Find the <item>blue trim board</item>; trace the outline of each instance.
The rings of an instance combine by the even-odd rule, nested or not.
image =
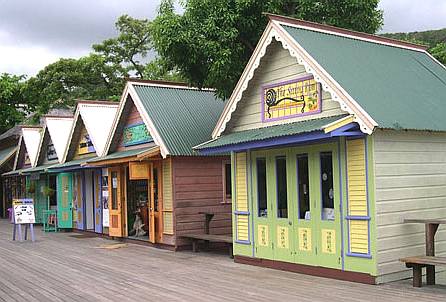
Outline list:
[[[250,212],[248,211],[234,211],[234,214],[237,215],[250,215]]]
[[[355,253],[346,252],[348,253],[346,255],[350,257],[354,257],[365,258],[370,259],[373,257],[369,254],[365,254]]]
[[[346,216],[345,219],[348,220],[369,220],[372,218],[369,216]]]
[[[250,245],[251,245],[251,242],[250,241],[238,240],[236,238],[235,243],[239,244]]]

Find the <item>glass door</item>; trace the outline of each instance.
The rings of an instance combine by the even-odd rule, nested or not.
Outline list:
[[[293,149],[292,156],[295,160],[295,172],[292,176],[296,189],[294,193],[297,211],[295,212],[293,232],[295,236],[294,258],[297,263],[334,268],[341,268],[341,236],[339,170],[339,162],[336,144],[324,144],[324,145]]]
[[[109,213],[110,218],[109,227],[109,236],[119,237],[123,237],[122,208],[123,203],[122,196],[122,190],[121,169],[118,167],[110,168],[108,173],[110,181],[109,182],[109,194],[110,198]]]

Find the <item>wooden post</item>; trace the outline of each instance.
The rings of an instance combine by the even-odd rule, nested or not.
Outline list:
[[[413,287],[421,287],[422,285],[422,266],[413,264]]]
[[[426,223],[425,225],[425,229],[426,251],[426,256],[435,256],[435,235],[439,225],[437,224]],[[427,265],[426,267],[426,271],[427,285],[434,285],[435,283],[435,266],[431,265]],[[415,270],[414,272],[414,283],[415,281]]]

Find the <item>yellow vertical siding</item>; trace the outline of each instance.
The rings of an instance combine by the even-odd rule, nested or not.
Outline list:
[[[348,140],[346,148],[347,154],[347,170],[348,214],[350,216],[368,217],[367,198],[366,158],[365,139],[357,139],[355,140]],[[349,222],[349,231],[350,253],[369,254],[369,220],[357,220],[351,219]]]
[[[173,204],[172,175],[171,160],[169,159],[163,160],[162,169],[163,196],[163,234],[174,234],[173,225]]]

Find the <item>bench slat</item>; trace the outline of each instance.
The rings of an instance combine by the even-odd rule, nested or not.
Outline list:
[[[193,239],[204,240],[218,242],[232,243],[233,242],[232,237],[233,236],[223,235],[201,234],[184,234],[180,236],[183,237]]]
[[[400,261],[402,262],[415,264],[428,265],[446,265],[446,257],[430,256],[414,256],[412,257],[401,258]]]

